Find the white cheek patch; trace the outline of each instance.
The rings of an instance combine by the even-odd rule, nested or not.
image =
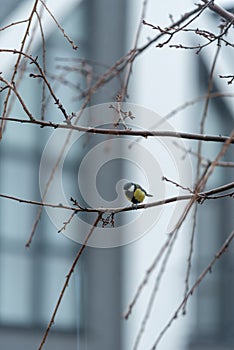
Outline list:
[[[131,201],[133,197],[133,193],[128,191],[126,191],[125,194],[128,200]]]
[[[133,193],[135,188],[134,184],[133,186],[132,184],[128,189],[128,191]]]

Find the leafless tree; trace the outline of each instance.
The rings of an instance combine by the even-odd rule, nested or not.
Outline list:
[[[4,102],[0,119],[0,136],[3,141],[6,127],[10,130],[12,125],[35,125],[39,128],[64,129],[74,132],[84,132],[88,134],[127,135],[135,140],[136,137],[147,139],[160,137],[181,138],[188,140],[194,140],[197,144],[197,149],[183,149],[184,154],[189,154],[197,160],[196,171],[196,180],[193,188],[186,188],[181,184],[165,177],[163,180],[184,189],[188,193],[181,196],[170,197],[144,204],[140,204],[136,207],[131,206],[114,208],[90,207],[84,207],[75,198],[71,198],[70,207],[63,203],[49,203],[44,200],[53,180],[54,173],[63,154],[63,149],[58,156],[48,180],[44,194],[40,201],[17,197],[12,194],[0,194],[2,201],[9,200],[38,207],[38,213],[29,236],[26,246],[30,249],[42,213],[45,207],[50,207],[56,210],[66,209],[71,215],[60,231],[66,230],[76,214],[81,212],[92,213],[96,215],[91,229],[86,234],[86,238],[81,246],[67,275],[55,308],[38,349],[42,349],[53,324],[59,307],[75,268],[79,263],[80,257],[86,247],[91,236],[95,234],[95,229],[99,226],[105,227],[109,225],[115,226],[115,218],[123,214],[120,213],[146,209],[156,206],[165,206],[170,203],[178,201],[188,201],[186,206],[173,231],[168,235],[145,274],[139,286],[135,286],[136,290],[133,300],[129,302],[124,318],[128,319],[142,291],[147,284],[156,267],[160,266],[150,300],[146,300],[147,309],[143,321],[139,321],[140,329],[135,342],[136,349],[144,332],[146,323],[151,314],[153,302],[160,285],[161,279],[180,229],[186,220],[189,213],[193,212],[193,224],[191,228],[191,239],[188,255],[184,294],[181,298],[181,304],[175,307],[175,311],[171,318],[162,330],[160,334],[156,335],[152,349],[156,349],[158,344],[171,325],[177,318],[180,312],[185,312],[187,302],[193,293],[226,250],[234,237],[234,231],[230,232],[227,239],[225,239],[214,257],[197,278],[194,284],[190,285],[190,279],[197,214],[197,207],[205,202],[218,201],[226,196],[230,201],[234,196],[234,182],[229,183],[207,190],[206,185],[211,175],[220,167],[225,167],[231,171],[234,165],[233,161],[223,162],[223,156],[234,145],[234,128],[228,136],[205,134],[205,124],[207,117],[211,99],[225,96],[234,97],[232,93],[227,94],[214,91],[213,78],[217,59],[224,46],[233,51],[234,44],[229,38],[228,33],[233,30],[234,18],[233,14],[216,5],[213,1],[203,0],[193,6],[190,11],[184,13],[179,19],[174,19],[171,15],[167,27],[158,26],[157,23],[149,23],[145,15],[148,1],[144,1],[140,20],[133,47],[109,67],[86,58],[70,59],[60,59],[58,63],[58,74],[50,74],[46,58],[47,53],[42,16],[50,16],[61,35],[70,46],[70,50],[79,50],[79,46],[66,33],[64,29],[51,12],[43,0],[35,0],[28,18],[11,23],[0,30],[5,31],[23,24],[27,25],[19,48],[0,48],[0,54],[17,57],[9,76],[3,71],[0,76],[1,86],[0,91]],[[180,110],[204,100],[204,106],[198,127],[199,133],[164,130],[134,130],[128,126],[128,122],[133,116],[130,111],[126,112],[122,107],[124,102],[131,99],[129,84],[133,75],[133,68],[136,61],[143,53],[147,54],[150,47],[156,50],[167,48],[182,50],[185,56],[188,50],[192,50],[198,55],[205,51],[208,46],[212,46],[214,51],[214,58],[210,65],[209,78],[207,82],[207,93],[203,96],[196,97],[191,101],[185,101],[183,106],[178,106],[164,119],[175,118]],[[117,118],[115,123],[109,128],[101,128],[90,126],[85,126],[80,123],[80,118],[85,110],[90,104],[94,95],[113,79],[117,79],[119,83],[119,90],[112,92],[116,100],[110,103],[110,107],[116,111]],[[41,88],[41,116],[36,116],[21,90],[21,84],[25,76],[29,76],[31,85],[39,83]],[[74,112],[70,113],[63,105],[63,101],[58,98],[56,91],[58,85],[65,85],[72,89],[76,99],[80,101],[82,107],[78,115]],[[218,33],[201,28],[196,28],[196,20],[202,16],[206,16],[211,11],[217,15],[217,21]],[[36,26],[39,26],[41,35],[42,57],[34,56],[31,48]],[[220,145],[219,151],[213,159],[207,159],[202,152],[208,143],[215,142]],[[139,38],[143,27],[150,27],[154,36],[143,44],[139,44]],[[194,37],[198,43],[192,46],[176,41],[181,33]],[[17,102],[22,107],[25,117],[21,118],[12,112],[13,105]],[[74,83],[69,77],[69,72],[83,78],[84,82],[82,86]],[[46,112],[49,99],[54,101],[54,118]],[[233,82],[234,74],[220,75],[220,79],[226,79],[230,87]],[[95,66],[101,64],[103,71],[101,75],[96,73]]]

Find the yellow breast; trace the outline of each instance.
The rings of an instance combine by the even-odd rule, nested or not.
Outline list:
[[[135,190],[134,194],[134,198],[139,202],[143,202],[145,198],[145,194],[142,190],[138,188],[138,189]]]

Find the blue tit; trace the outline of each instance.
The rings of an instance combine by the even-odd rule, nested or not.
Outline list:
[[[146,196],[149,197],[153,197],[153,195],[149,194],[138,184],[130,182],[131,183],[126,183],[124,186],[125,194],[128,200],[132,202],[134,204],[138,204],[143,202]]]

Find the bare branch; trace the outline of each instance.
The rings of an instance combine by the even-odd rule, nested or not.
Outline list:
[[[17,21],[5,26],[5,27],[0,28],[0,31],[4,31],[4,30],[9,28],[13,26],[15,26],[19,24],[27,23],[28,21],[28,19],[23,20]]]
[[[202,0],[205,4],[207,4],[210,9],[217,14],[223,18],[230,22],[234,21],[234,16],[231,12],[227,11],[220,6],[214,3],[214,1]]]
[[[192,265],[192,257],[194,249],[194,243],[196,227],[196,222],[197,224],[196,218],[197,220],[198,203],[195,203],[194,208],[193,216],[192,221],[192,227],[190,241],[190,245],[189,252],[187,260],[187,267],[185,281],[185,287],[184,296],[186,296],[189,290],[189,282]],[[183,315],[187,314],[186,313],[186,309],[187,303],[185,303],[183,307]]]
[[[42,3],[46,10],[52,18],[59,29],[62,33],[63,35],[66,39],[71,45],[74,50],[77,50],[78,48],[78,47],[69,37],[65,32],[65,31],[61,26],[52,13],[47,6],[43,0],[40,0],[41,4]]]
[[[49,91],[51,96],[54,100],[55,103],[61,111],[64,116],[66,121],[69,122],[69,117],[63,105],[56,95],[55,94],[53,89],[51,85],[48,80],[46,75],[42,68],[38,62],[37,57],[35,58],[28,54],[18,50],[8,49],[0,49],[0,52],[7,52],[15,54],[19,54],[21,58],[23,56],[29,60],[31,64],[34,64],[37,68],[39,72],[39,74],[35,74],[31,73],[29,76],[33,78],[42,78],[45,83]],[[8,119],[9,118],[2,119],[3,121]],[[3,118],[4,116],[4,111],[3,113]]]
[[[161,266],[157,275],[150,297],[148,301],[146,310],[144,316],[142,320],[141,325],[134,344],[134,348],[132,349],[136,350],[137,349],[141,339],[145,330],[146,325],[150,317],[155,300],[155,298],[159,289],[161,280],[166,269],[167,264],[171,255],[171,253],[175,243],[178,236],[178,230],[177,230],[170,241],[168,245],[163,253],[165,252],[165,255],[163,260],[162,261]]]
[[[68,287],[69,282],[71,277],[80,258],[84,250],[87,245],[88,241],[92,235],[94,231],[102,217],[102,214],[98,214],[98,215],[94,222],[92,227],[87,235],[85,240],[83,244],[79,250],[71,267],[66,277],[66,279],[63,287],[61,291],[56,305],[51,318],[38,349],[38,350],[42,349],[45,343],[52,326],[54,324],[55,318],[62,300],[67,287]]]
[[[23,108],[23,109],[28,116],[31,122],[34,121],[34,117],[33,116],[27,107],[23,99],[20,95],[18,91],[18,88],[17,90],[14,83],[12,83],[12,84],[5,79],[0,75],[0,81],[1,81],[6,84],[6,87],[13,91],[20,103]],[[0,91],[1,91],[6,88],[4,87],[5,88],[1,88]],[[6,117],[5,120],[7,119]]]
[[[198,201],[202,199],[202,202],[207,199],[214,199],[209,196],[220,193],[230,190],[234,188],[234,182],[232,182],[208,191],[197,193],[194,192],[188,195],[184,195],[172,197],[166,199],[138,205],[135,207],[129,206],[125,207],[113,208],[102,208],[104,207],[96,208],[84,208],[79,205],[76,207],[72,206],[68,206],[61,204],[53,204],[37,201],[28,200],[21,198],[4,194],[0,194],[0,197],[26,204],[36,205],[42,207],[49,207],[57,209],[63,209],[80,212],[117,213],[135,210],[145,209],[171,203],[177,201],[181,201],[194,199]],[[225,195],[227,198],[231,195],[230,193]]]
[[[140,36],[142,28],[142,26],[145,15],[148,2],[148,0],[144,0],[142,7],[140,22],[138,26],[135,38],[135,40],[133,48],[131,51],[131,56],[134,57],[135,52],[136,52]],[[131,73],[132,75],[132,70],[134,59],[130,59],[132,58],[130,57],[127,71],[125,75],[125,81],[121,90],[120,94],[120,98],[121,102],[124,101],[125,97],[128,97],[128,87],[130,79]]]
[[[151,350],[155,350],[157,347],[162,338],[166,332],[177,318],[180,312],[189,298],[189,297],[193,295],[194,292],[203,280],[206,275],[210,272],[217,261],[227,250],[234,237],[234,230],[228,237],[223,244],[220,249],[215,255],[215,256],[208,266],[205,268],[188,292],[185,297],[177,308],[173,315],[165,326],[160,333],[152,347]]]
[[[186,157],[187,154],[190,154],[201,159],[201,166],[206,166],[212,163],[212,161],[206,157],[200,155],[196,152],[194,151],[190,148],[186,148],[180,145],[175,141],[176,142],[173,142],[174,145],[179,148],[185,152],[185,155],[182,157]],[[234,167],[234,162],[218,161],[216,164],[216,166],[221,167]]]
[[[41,35],[42,45],[42,52],[43,70],[45,75],[47,75],[46,62],[46,48],[45,37],[44,33],[41,19],[42,15],[42,10],[45,8],[43,7],[42,7],[40,15],[36,10],[36,14],[38,19]],[[44,118],[46,103],[46,85],[44,81],[43,80],[42,91],[42,98],[41,115],[41,119],[43,120],[46,118]]]
[[[116,135],[141,136],[145,138],[150,137],[167,137],[187,139],[194,140],[199,140],[206,141],[219,142],[223,143],[229,140],[229,143],[232,144],[234,143],[234,136],[228,137],[230,136],[212,135],[206,135],[191,133],[180,132],[174,131],[166,131],[132,130],[128,129],[124,130],[114,129],[103,129],[91,127],[87,127],[75,125],[54,123],[49,121],[36,120],[32,120],[12,118],[7,118],[8,121],[23,123],[29,123],[36,124],[42,127],[50,127],[56,129],[65,129],[96,134],[111,135]],[[0,120],[7,119],[0,116]]]
[[[40,0],[35,0],[34,3],[32,10],[28,19],[28,24],[26,29],[21,43],[20,50],[18,51],[18,55],[11,78],[10,82],[11,84],[14,82],[17,72],[22,56],[22,53],[24,49],[28,35],[29,31],[32,21],[34,14],[37,8],[38,2]],[[5,100],[4,103],[3,115],[4,117],[7,116],[7,110],[8,102],[10,98],[11,92],[11,90],[9,89]],[[0,126],[0,140],[1,140],[5,123],[5,120],[2,120]]]
[[[210,102],[210,98],[209,96],[211,92],[213,85],[213,77],[214,71],[217,61],[218,56],[220,51],[221,46],[218,45],[216,51],[212,64],[210,72],[208,81],[207,94],[207,99],[206,97],[204,108],[202,117],[200,123],[200,133],[203,134],[204,134],[205,123],[208,111],[209,104]],[[200,140],[198,143],[198,148],[197,152],[198,154],[196,172],[196,177],[198,180],[199,176],[201,163],[202,143]]]
[[[199,6],[189,12],[185,13],[182,17],[171,25],[170,28],[174,28],[178,27],[188,19],[192,16],[196,14],[201,11],[201,7]],[[147,43],[138,49],[135,55],[135,57],[139,55],[140,54],[157,41],[162,38],[165,34],[164,32],[157,35],[157,36],[152,39]],[[205,7],[204,8],[205,10]]]

